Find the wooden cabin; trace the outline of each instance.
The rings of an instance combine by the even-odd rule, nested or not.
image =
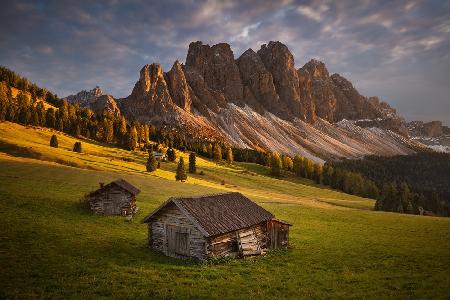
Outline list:
[[[138,209],[136,205],[136,197],[140,192],[140,190],[123,179],[119,179],[105,185],[102,182],[99,189],[90,193],[86,196],[91,210],[98,214],[111,215],[132,215],[136,213]]]
[[[154,151],[153,153],[156,160],[159,161],[166,161],[167,159],[167,158],[166,154],[160,152],[156,152]]]
[[[150,247],[169,256],[181,258],[196,258],[202,260],[212,257],[231,256],[243,257],[264,254],[268,249],[287,248],[289,241],[289,223],[276,219],[274,215],[239,193],[229,193],[196,197],[184,197],[170,198],[143,220],[148,226],[148,239]]]

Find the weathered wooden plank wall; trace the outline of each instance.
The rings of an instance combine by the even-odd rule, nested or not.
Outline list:
[[[205,251],[206,239],[188,218],[177,208],[175,204],[171,204],[158,213],[158,215],[148,224],[149,234],[149,245],[153,248],[169,256],[180,257],[194,257],[200,259],[205,259],[206,255]],[[169,238],[167,235],[167,226],[174,226],[184,228],[189,233],[188,242],[188,252],[184,255],[183,255],[170,251],[168,242]]]

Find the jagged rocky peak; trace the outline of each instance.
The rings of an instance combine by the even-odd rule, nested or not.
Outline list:
[[[222,107],[226,106],[226,102],[231,102],[238,103],[242,102],[243,94],[243,87],[241,81],[238,67],[234,59],[234,55],[229,44],[224,43],[220,43],[212,46],[206,45],[201,42],[194,42],[189,45],[185,66],[187,72],[192,73],[194,72],[201,76],[206,86],[219,100],[217,104]],[[188,82],[197,81],[200,79],[188,75]],[[203,86],[203,84],[195,83],[191,84],[200,88],[199,85]],[[199,91],[199,93],[204,94],[204,91]],[[196,88],[193,87],[194,91],[197,93]],[[220,92],[221,96],[217,95],[217,92]],[[221,100],[222,97],[225,101]]]
[[[90,102],[94,100],[98,97],[104,94],[103,93],[103,92],[99,86],[96,86],[96,87],[89,91],[83,90],[74,95],[70,95],[65,98],[66,99],[70,102],[79,104],[81,106],[88,106]]]
[[[257,52],[266,68],[272,75],[275,87],[281,101],[289,112],[290,111],[294,117],[301,117],[304,113],[304,107],[300,102],[299,85],[299,81],[295,65],[294,58],[287,46],[278,41],[276,42],[271,41],[267,45],[263,44],[258,52]],[[284,116],[288,118],[290,116]]]
[[[192,98],[196,97],[195,96],[192,90],[189,86],[186,79],[182,64],[177,60],[176,60],[171,69],[166,75],[169,92],[172,98],[173,102],[181,108],[188,112],[191,110]]]
[[[262,114],[265,110],[277,114],[281,114],[286,113],[282,111],[283,106],[281,104],[273,82],[273,78],[271,73],[266,68],[258,54],[251,49],[247,49],[236,61],[239,69],[244,89],[244,103],[255,109]]]
[[[78,104],[82,107],[89,108],[94,111],[97,115],[107,114],[111,114],[115,116],[120,116],[121,112],[117,103],[113,96],[109,95],[105,95],[99,86],[96,86],[95,88],[89,91],[84,90],[80,92],[75,95],[67,96],[66,99],[70,102]]]
[[[163,114],[173,110],[173,103],[164,77],[164,73],[161,66],[158,64],[154,63],[152,64],[146,64],[140,71],[139,79],[136,83],[130,96],[129,96],[121,102],[122,111],[132,119],[135,119],[144,122],[148,122],[153,120],[156,122],[161,118]]]
[[[304,65],[301,69],[307,72],[315,79],[324,79],[329,77],[329,73],[324,63],[320,61],[315,59],[312,59]]]
[[[117,103],[114,98],[110,95],[102,95],[98,97],[97,97],[95,101],[94,101],[90,104],[90,108],[98,115],[109,114],[113,115],[117,117],[121,115],[121,113]]]

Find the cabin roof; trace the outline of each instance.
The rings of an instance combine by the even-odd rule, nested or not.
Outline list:
[[[125,180],[120,178],[110,183],[105,185],[97,190],[91,193],[91,194],[95,194],[99,192],[103,191],[111,187],[112,185],[116,185],[122,189],[127,191],[130,193],[135,196],[139,194],[140,192],[140,190]]]
[[[143,219],[142,223],[147,223],[162,209],[171,203],[173,203],[192,221],[205,236],[209,237],[249,227],[274,218],[274,215],[241,194],[237,192],[220,194],[193,197],[174,197],[170,198],[157,209]]]

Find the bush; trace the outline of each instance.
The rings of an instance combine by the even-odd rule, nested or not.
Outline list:
[[[146,167],[147,172],[152,172],[156,170],[157,168],[157,162],[154,154],[152,150],[149,154],[147,162]]]
[[[189,156],[189,173],[196,173],[196,156],[194,152],[191,152]]]
[[[73,151],[76,152],[81,153],[82,151],[82,146],[81,142],[75,142],[74,146],[73,147]]]
[[[184,162],[184,161],[183,157],[180,157],[179,160],[178,166],[177,168],[175,177],[177,181],[185,181],[187,178]]]
[[[58,140],[56,135],[54,135],[56,134],[52,135],[50,142],[50,146],[56,148],[58,148]]]

